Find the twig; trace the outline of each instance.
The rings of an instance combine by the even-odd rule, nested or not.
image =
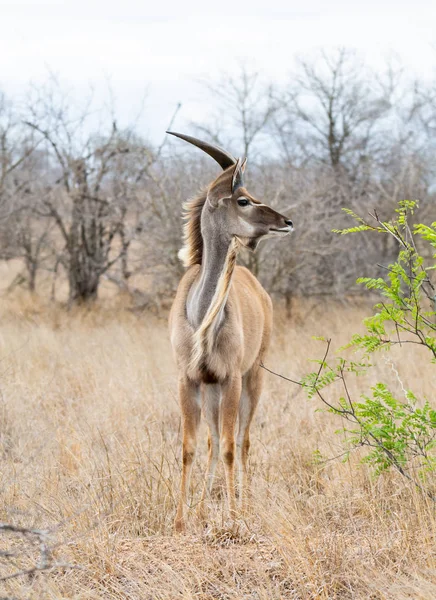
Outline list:
[[[49,538],[53,530],[45,529],[39,529],[31,528],[4,523],[0,523],[0,532],[14,533],[27,538],[32,538],[38,542],[39,546],[39,562],[33,566],[26,569],[20,569],[7,575],[0,576],[0,582],[18,578],[21,577],[34,575],[36,572],[72,569],[79,569],[79,566],[61,562],[57,562],[53,560],[52,552],[53,546],[50,545]],[[19,554],[15,552],[1,551],[0,556],[7,559],[18,558]]]
[[[301,387],[304,387],[302,383],[287,377],[283,375],[273,371],[265,366],[263,363],[260,363],[260,367],[262,368],[271,374],[291,383],[295,384]]]

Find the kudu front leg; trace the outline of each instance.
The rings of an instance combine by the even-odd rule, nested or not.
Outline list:
[[[231,518],[235,518],[236,512],[235,473],[236,444],[235,443],[236,423],[238,414],[242,385],[241,376],[235,376],[228,379],[222,387],[221,418],[221,452],[224,465],[226,481],[227,495],[229,510]]]
[[[195,384],[185,377],[180,377],[179,382],[179,398],[182,414],[183,439],[182,446],[182,473],[180,494],[174,526],[176,532],[183,532],[185,529],[185,511],[188,499],[191,475],[197,442],[197,435],[201,413],[199,393],[200,394],[199,386]]]

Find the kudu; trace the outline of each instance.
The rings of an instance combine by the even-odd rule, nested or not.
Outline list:
[[[285,236],[293,230],[292,221],[254,198],[244,186],[243,175],[247,160],[236,159],[224,150],[189,136],[173,132],[167,132],[199,147],[218,162],[224,171],[201,194],[185,203],[184,246],[179,254],[188,269],[180,282],[169,318],[170,335],[179,373],[178,390],[182,414],[183,436],[181,491],[175,521],[175,531],[183,531],[185,527],[185,511],[202,407],[208,424],[208,468],[200,505],[202,507],[207,493],[211,491],[220,448],[225,470],[228,503],[231,517],[236,514],[236,500],[234,479],[235,457],[239,467],[239,496],[242,502],[247,484],[247,463],[249,448],[249,428],[261,393],[263,372],[260,365],[269,346],[272,324],[272,304],[269,296],[257,280],[246,268],[235,265],[239,248],[246,247],[255,250],[260,240],[267,237]]]

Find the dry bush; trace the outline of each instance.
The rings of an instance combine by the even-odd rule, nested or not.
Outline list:
[[[436,596],[434,506],[395,474],[386,474],[375,481],[355,455],[350,463],[333,460],[321,465],[313,456],[316,449],[326,456],[336,456],[342,448],[334,416],[317,411],[317,401],[307,401],[299,389],[267,374],[264,395],[253,427],[252,452],[253,495],[251,513],[231,529],[226,521],[220,475],[215,496],[211,499],[208,526],[202,529],[192,509],[187,536],[173,536],[172,527],[180,473],[180,418],[176,394],[176,375],[164,321],[145,313],[138,319],[114,300],[92,310],[76,309],[67,314],[57,305],[48,306],[18,295],[2,303],[0,338],[0,391],[1,521],[48,530],[57,524],[54,560],[77,566],[81,569],[45,572],[0,583],[0,595],[21,599],[95,598],[164,599],[182,598],[215,599],[430,599]],[[311,335],[329,335],[340,345],[369,311],[368,306],[354,304],[293,302],[290,320],[280,308],[276,311],[275,335],[267,366],[296,378],[311,368],[306,357],[318,357],[319,349]],[[401,365],[393,352],[391,356],[405,384],[424,394],[431,394],[433,372],[415,353]],[[193,506],[199,496],[205,464],[206,445],[204,428],[193,480]],[[382,358],[371,377],[379,379],[392,371]],[[0,577],[10,572],[11,565],[2,568]]]

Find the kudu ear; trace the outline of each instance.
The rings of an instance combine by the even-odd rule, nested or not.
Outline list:
[[[210,205],[214,208],[218,207],[220,202],[226,198],[230,198],[232,194],[227,184],[226,189],[221,185],[219,185],[214,187],[210,188],[207,194],[207,200]]]
[[[243,174],[245,170],[246,160],[238,159],[235,164],[235,166],[231,175],[231,181],[226,174],[225,179],[216,182],[215,185],[210,188],[207,195],[207,199],[213,208],[217,208],[221,200],[228,199],[233,195],[236,190],[244,185],[243,178]]]
[[[244,185],[243,179],[243,175],[245,170],[247,160],[246,157],[243,161],[239,158],[236,163],[233,174],[232,179],[232,194],[240,187]]]

